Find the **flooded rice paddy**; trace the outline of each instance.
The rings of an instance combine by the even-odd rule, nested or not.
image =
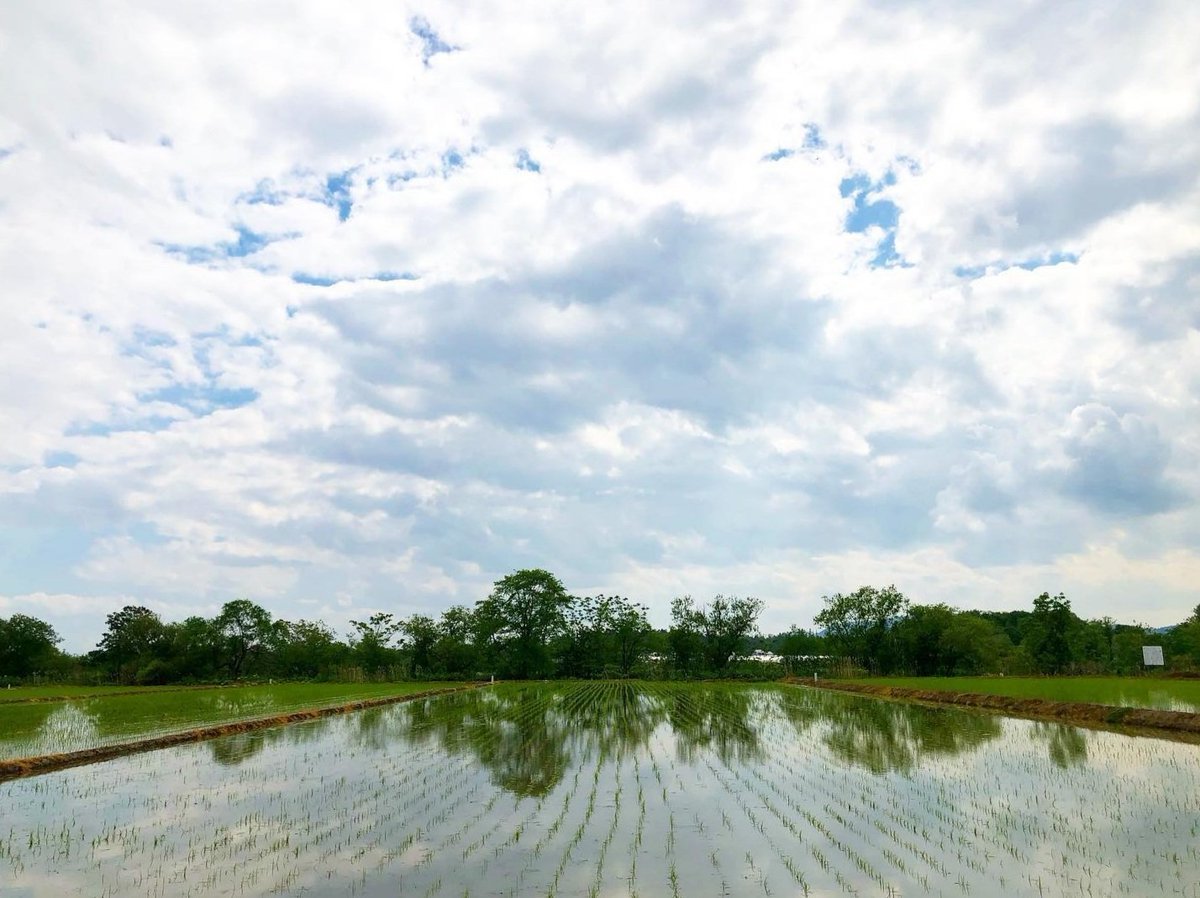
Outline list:
[[[417,895],[675,896],[870,895],[875,896],[1200,895],[1200,749],[1193,745],[779,686],[583,683],[498,686],[112,761],[0,784],[0,894],[15,896]]]
[[[283,714],[304,709],[459,685],[450,683],[409,683],[381,684],[340,684],[326,683],[244,686],[208,689],[141,691],[76,697],[60,701],[0,701],[0,760],[88,749],[195,728]]]

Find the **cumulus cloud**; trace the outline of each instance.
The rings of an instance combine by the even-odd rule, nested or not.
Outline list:
[[[253,7],[131,5],[102,16],[85,3],[0,10],[0,264],[7,275],[0,324],[0,608],[44,613],[81,649],[97,628],[81,609],[136,599],[176,618],[246,594],[283,616],[325,616],[337,626],[367,610],[430,611],[482,597],[491,581],[519,566],[550,567],[575,590],[624,591],[648,603],[660,623],[673,593],[756,592],[768,602],[768,627],[808,624],[822,594],[893,579],[917,600],[1023,608],[1037,592],[1066,590],[1082,613],[1172,623],[1195,605],[1181,586],[1198,559],[1200,467],[1200,105],[1194,85],[1200,18],[1190,4],[903,4],[669,4],[501,14],[461,4]]]

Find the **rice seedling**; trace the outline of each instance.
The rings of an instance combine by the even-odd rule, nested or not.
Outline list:
[[[1190,745],[779,687],[588,682],[563,684],[509,684],[176,748],[0,784],[0,884],[21,895],[206,896],[229,894],[428,896],[500,894],[571,896],[756,895],[1195,895],[1200,877],[1200,751]]]

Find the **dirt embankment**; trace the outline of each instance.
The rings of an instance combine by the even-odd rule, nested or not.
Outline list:
[[[346,704],[301,710],[279,715],[196,728],[184,731],[70,752],[14,759],[0,760],[0,781],[113,759],[124,756],[218,738],[224,736],[283,726],[294,723],[478,688],[488,684],[480,682],[462,686],[354,701]]]
[[[940,705],[984,709],[1017,716],[1091,726],[1125,728],[1148,732],[1158,731],[1164,734],[1200,734],[1200,714],[1077,702],[1059,702],[1050,700],[978,693],[962,693],[827,680],[816,682],[790,677],[787,682],[812,688],[820,688],[876,697]]]

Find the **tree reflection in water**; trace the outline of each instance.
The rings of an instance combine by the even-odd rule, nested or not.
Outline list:
[[[1002,723],[998,718],[988,715],[875,699],[854,697],[815,690],[796,691],[804,697],[807,709],[793,709],[789,717],[807,727],[817,720],[824,721],[829,730],[822,740],[836,756],[847,762],[865,767],[875,773],[892,771],[911,772],[927,757],[950,757],[973,750],[1002,735]]]
[[[915,770],[924,758],[952,756],[971,751],[1002,735],[1002,721],[992,716],[788,687],[723,684],[637,684],[617,682],[503,684],[495,687],[418,700],[300,726],[235,735],[212,742],[213,759],[225,765],[241,763],[280,737],[294,742],[315,739],[328,725],[344,726],[357,745],[374,752],[394,752],[398,744],[435,747],[452,755],[468,756],[488,771],[494,785],[518,796],[542,796],[554,789],[572,767],[585,763],[601,764],[646,752],[657,732],[682,763],[694,763],[711,751],[726,765],[761,760],[763,727],[771,720],[786,722],[797,736],[819,726],[820,739],[835,757],[878,773]],[[1050,744],[1051,756],[1060,767],[1087,760],[1086,740],[1074,728],[1039,724],[1036,733]]]
[[[1063,769],[1087,763],[1088,758],[1088,748],[1087,739],[1083,731],[1076,727],[1064,724],[1047,722],[1035,722],[1033,726],[1033,736],[1045,740],[1048,746],[1050,759],[1058,767]]]
[[[702,750],[714,750],[723,763],[756,760],[761,754],[758,731],[750,722],[751,713],[760,718],[765,708],[763,693],[741,686],[711,684],[678,691],[670,696],[668,718],[673,730],[677,755],[682,762],[693,763]]]

